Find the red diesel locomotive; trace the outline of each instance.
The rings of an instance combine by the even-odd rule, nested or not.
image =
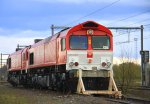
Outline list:
[[[107,28],[95,22],[91,21],[86,22],[82,23],[71,28],[63,30],[54,35],[40,41],[34,44],[22,49],[15,52],[8,57],[8,81],[14,86],[21,85],[25,86],[49,88],[57,90],[71,90],[69,91],[85,94],[120,94],[116,86],[115,82],[113,78],[112,64],[113,56],[113,40],[111,31]]]

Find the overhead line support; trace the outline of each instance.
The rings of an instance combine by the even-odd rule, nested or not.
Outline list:
[[[144,30],[143,25],[139,26],[141,27],[106,27],[113,30],[114,28],[114,30],[123,29],[136,29],[141,30],[141,53],[143,51],[143,28]],[[141,54],[141,75],[142,87],[144,85],[145,77],[144,64],[143,60],[142,59],[143,59],[143,55]],[[70,28],[72,27],[60,26],[56,26],[52,25],[51,27],[52,35],[54,35],[54,29],[61,29]]]

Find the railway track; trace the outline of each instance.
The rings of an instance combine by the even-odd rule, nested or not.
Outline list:
[[[106,98],[107,101],[118,103],[123,104],[131,104],[129,101],[123,100],[118,99]]]
[[[112,104],[150,104],[150,100],[144,99],[142,98],[130,97],[125,96],[121,99],[109,98],[105,96],[106,97],[103,96],[106,101],[112,102]],[[0,81],[0,85],[7,86],[5,85],[9,82],[5,81]],[[93,96],[96,97],[101,97],[99,96]],[[71,95],[73,94],[68,94]],[[85,95],[80,95],[83,96]],[[86,94],[85,96],[87,96]],[[67,96],[68,96],[68,95],[67,94]],[[111,103],[110,102],[110,104],[111,104]]]
[[[132,97],[126,97],[127,100],[131,102],[139,103],[146,104],[150,104],[150,100],[140,98]]]
[[[132,87],[128,89],[139,90],[150,90],[150,87],[144,86],[135,86],[137,87]],[[117,87],[120,88],[120,86]]]
[[[150,90],[150,87],[137,87],[133,88],[129,88],[131,89],[136,90]]]
[[[0,81],[0,85],[1,84],[9,83],[7,81]]]
[[[132,97],[124,97],[123,99],[119,99],[107,98],[105,99],[108,101],[114,102],[122,104],[150,104],[150,100],[140,98]]]

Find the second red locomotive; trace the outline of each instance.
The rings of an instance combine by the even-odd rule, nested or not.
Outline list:
[[[112,64],[113,56],[113,40],[111,31],[107,28],[95,22],[91,21],[86,22],[82,23],[71,28],[61,31],[54,35],[40,41],[32,45],[17,51],[9,56],[8,61],[8,67],[9,71],[8,80],[11,84],[15,86],[19,85],[37,87],[41,87],[54,89],[61,90],[70,90],[74,92],[85,94],[120,94],[117,88],[113,78]]]

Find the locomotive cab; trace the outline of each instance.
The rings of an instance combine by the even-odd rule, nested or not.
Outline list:
[[[112,53],[110,40],[110,36],[108,36],[104,34],[105,35],[95,35],[91,36],[85,35],[76,35],[70,36],[69,45],[69,50],[67,50],[67,69],[69,70],[78,68],[78,69],[80,68],[84,70],[110,70],[112,67]]]
[[[88,94],[112,94],[117,92],[113,92],[113,90],[118,92],[117,88],[113,79],[112,69],[113,53],[113,48],[112,33],[105,27],[94,22],[90,21],[89,21],[82,24],[76,26],[71,29],[66,37],[67,59],[66,66],[66,70],[68,70],[70,77],[71,78],[73,82],[78,82],[73,86],[75,87],[70,87],[75,90],[79,93]]]
[[[67,46],[67,62],[66,69],[69,70],[78,68],[77,69],[81,68],[83,70],[108,70],[112,69],[112,59],[113,53],[112,55],[113,50],[112,35],[110,31],[105,27],[94,22],[90,21],[88,21],[88,22],[78,25],[71,29],[66,37]]]

